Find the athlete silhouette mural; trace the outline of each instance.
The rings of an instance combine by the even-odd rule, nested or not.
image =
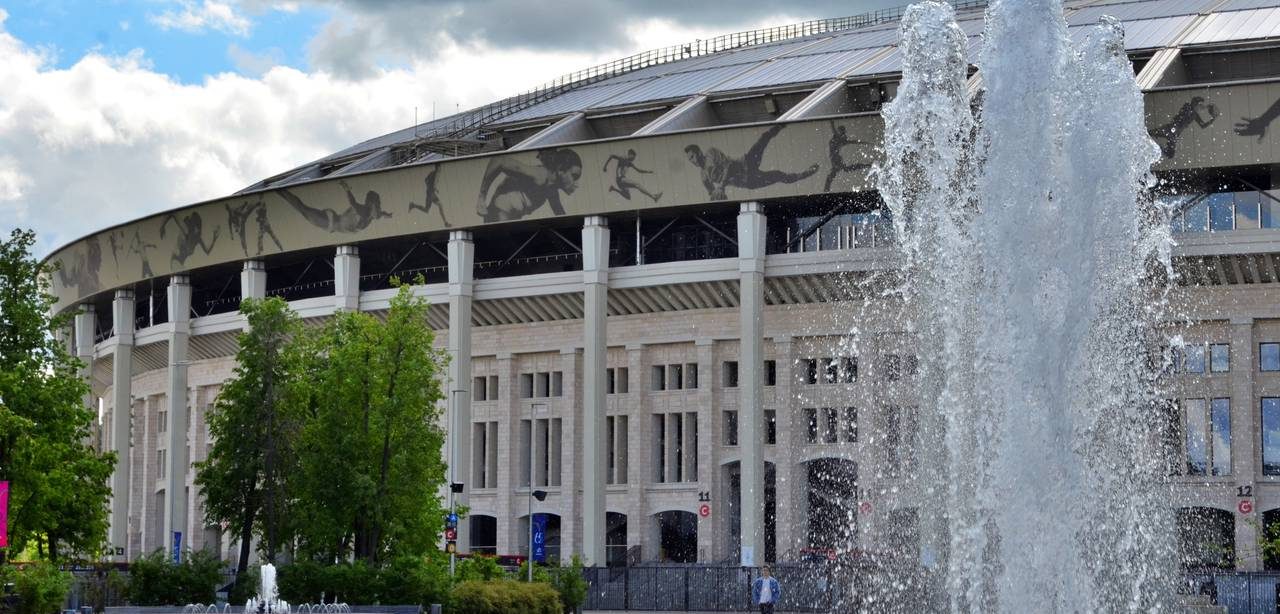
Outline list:
[[[608,186],[608,191],[617,193],[627,200],[631,200],[631,190],[635,190],[657,202],[662,198],[662,192],[651,192],[638,182],[627,175],[631,171],[641,174],[652,174],[652,171],[642,169],[635,164],[637,154],[634,149],[629,149],[625,155],[611,154],[605,161],[602,172],[608,173],[610,163],[616,160],[614,167],[614,185]]]
[[[765,131],[741,158],[735,158],[712,146],[704,151],[696,144],[687,145],[684,150],[690,162],[701,170],[703,184],[712,200],[723,200],[727,199],[726,188],[731,186],[748,190],[754,190],[780,183],[791,184],[808,178],[819,170],[819,165],[815,164],[800,172],[789,172],[778,170],[764,170],[760,169],[765,150],[772,139],[780,133],[784,126],[778,124]]]
[[[831,167],[824,182],[824,192],[829,192],[837,175],[842,172],[854,172],[864,169],[870,168],[871,164],[867,163],[850,164],[845,161],[843,149],[846,145],[873,145],[875,144],[850,138],[844,125],[838,125],[832,120],[831,125],[833,134],[828,144]]]
[[[179,270],[185,265],[185,261],[199,248],[203,250],[205,255],[209,255],[219,236],[219,228],[215,227],[210,241],[206,244],[203,234],[202,219],[198,212],[193,211],[183,217],[181,221],[173,214],[167,215],[160,226],[160,238],[164,238],[170,221],[176,226],[179,234],[171,259],[171,264],[174,270]]]
[[[530,164],[506,158],[490,160],[482,177],[476,211],[485,223],[519,220],[547,204],[555,215],[564,215],[565,211],[560,199],[560,193],[571,194],[577,189],[582,173],[582,160],[575,151],[568,149],[552,149],[536,152],[536,163]]]
[[[440,199],[436,186],[436,182],[439,170],[438,166],[432,168],[424,179],[425,189],[424,204],[419,205],[415,202],[411,201],[408,206],[409,210],[421,210],[425,214],[429,214],[432,208],[438,209],[443,224],[446,228],[451,226],[445,216],[444,206]]]
[[[258,230],[256,255],[261,255],[264,250],[264,238],[269,235],[279,251],[284,251],[282,244],[271,228],[265,204],[259,195],[258,201],[247,201],[234,207],[229,204],[224,204],[228,215],[228,225],[229,233],[233,239],[238,236],[244,255],[248,256],[246,227],[250,215],[254,215]]]
[[[97,291],[100,287],[99,272],[102,262],[102,251],[99,239],[95,236],[85,240],[85,247],[83,253],[77,250],[72,259],[60,259],[60,266],[57,270],[59,280],[64,287],[74,287],[81,296],[87,295]]]
[[[316,208],[308,206],[297,196],[285,189],[278,190],[278,194],[312,225],[329,232],[354,233],[364,230],[376,219],[393,217],[391,213],[382,210],[379,193],[372,190],[367,191],[364,202],[359,202],[344,179],[338,182],[344,190],[350,206],[340,213],[330,208]]]
[[[1280,99],[1276,99],[1263,114],[1255,118],[1242,117],[1239,121],[1234,124],[1234,130],[1237,135],[1242,136],[1256,136],[1258,141],[1262,141],[1270,124],[1280,117]]]
[[[1207,103],[1203,97],[1195,96],[1181,107],[1177,113],[1166,123],[1149,131],[1149,135],[1154,139],[1164,139],[1160,147],[1164,158],[1172,158],[1176,155],[1176,151],[1182,135],[1193,123],[1202,129],[1209,127],[1218,117],[1217,107],[1211,103]],[[1205,120],[1201,113],[1202,108],[1209,115],[1209,119]]]
[[[133,236],[128,245],[128,252],[139,256],[141,263],[141,277],[144,279],[155,277],[149,263],[148,250],[158,248],[155,244],[148,243],[142,239],[139,231],[135,226]]]

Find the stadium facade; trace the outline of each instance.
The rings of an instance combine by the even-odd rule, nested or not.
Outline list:
[[[790,560],[806,552],[874,551],[921,557],[913,473],[919,466],[914,388],[916,356],[938,349],[911,335],[879,287],[896,271],[893,231],[868,178],[881,138],[880,107],[894,95],[901,65],[896,10],[729,35],[654,51],[576,73],[527,94],[370,140],[229,195],[95,232],[54,252],[57,309],[78,311],[70,344],[88,366],[94,405],[102,408],[100,445],[121,455],[112,490],[110,541],[122,561],[171,544],[176,531],[188,547],[227,550],[233,537],[205,524],[190,465],[208,453],[207,413],[233,368],[242,297],[282,296],[306,321],[321,321],[338,310],[385,311],[393,276],[426,278],[414,291],[432,302],[429,321],[450,353],[447,455],[471,516],[461,527],[460,549],[496,553],[526,552],[530,487],[550,493],[533,511],[547,514],[551,554],[582,553],[588,562]],[[1160,192],[1183,208],[1174,221],[1178,331],[1168,402],[1156,407],[1168,426],[1156,435],[1173,453],[1174,501],[1190,556],[1208,564],[1261,568],[1256,538],[1280,516],[1280,125],[1280,0],[1067,0],[1065,14],[1074,38],[1106,14],[1124,21],[1126,48],[1145,96],[1150,134],[1162,150]],[[972,60],[982,45],[982,5],[956,5]],[[982,74],[973,67],[969,90],[980,105]]]

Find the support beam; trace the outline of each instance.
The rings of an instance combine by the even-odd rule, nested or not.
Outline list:
[[[717,123],[715,113],[710,107],[707,95],[696,95],[686,100],[652,121],[635,132],[632,136],[639,136],[712,126]]]
[[[778,117],[778,121],[789,121],[840,114],[845,111],[849,103],[848,84],[845,79],[836,79],[823,85]]]
[[[262,299],[266,297],[267,279],[264,261],[259,260],[248,260],[243,263],[243,267],[240,278],[241,294],[241,299]]]
[[[762,399],[763,393],[763,367],[762,312],[765,263],[766,221],[759,202],[742,203],[738,221],[739,272],[740,290],[739,423],[741,459],[741,566],[756,566],[764,563],[764,452]]]
[[[134,345],[134,328],[135,300],[132,290],[122,289],[116,291],[113,303],[113,320],[115,337],[112,382],[112,410],[110,446],[117,458],[111,481],[109,545],[113,548],[124,548],[124,553],[121,557],[110,553],[116,562],[127,562],[131,462],[131,449],[130,445],[132,404],[132,361]]]
[[[167,292],[169,339],[168,337],[169,367],[167,404],[168,418],[167,483],[166,487],[164,525],[167,550],[171,552],[180,533],[185,531],[188,515],[186,489],[186,476],[189,465],[187,440],[188,420],[188,355],[190,331],[190,310],[192,290],[189,279],[186,275],[174,275],[170,280]],[[180,540],[184,549],[189,542],[190,536],[183,534]]]
[[[583,506],[583,563],[589,566],[603,566],[606,562],[606,473],[608,469],[606,415],[606,364],[607,331],[606,326],[610,236],[606,218],[602,216],[587,216],[582,232],[584,300],[583,379]]]
[[[449,365],[450,393],[448,404],[450,428],[447,434],[451,456],[449,462],[451,483],[465,483],[471,478],[471,364],[472,348],[471,335],[474,288],[474,246],[471,231],[451,231],[448,246],[449,319],[448,346],[451,360]],[[470,552],[469,522],[460,522],[458,528],[457,550],[462,553]],[[468,506],[470,488],[464,486],[463,492],[452,495],[455,505]],[[485,486],[472,484],[471,488]]]
[[[585,113],[579,112],[565,117],[510,148],[508,151],[525,150],[565,143],[592,140],[597,138],[589,123],[585,120]]]
[[[75,351],[77,356],[84,364],[81,371],[81,377],[90,387],[83,400],[84,405],[97,413],[93,398],[92,365],[93,361],[97,320],[96,313],[93,305],[87,303],[82,305],[74,320],[74,329]]]
[[[335,309],[347,311],[358,311],[360,291],[359,287],[360,267],[360,260],[357,247],[352,245],[338,246],[334,262],[335,288]]]

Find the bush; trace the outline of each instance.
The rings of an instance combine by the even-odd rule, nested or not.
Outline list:
[[[327,600],[332,597],[334,591],[326,585],[326,566],[307,560],[302,560],[278,568],[277,575],[277,586],[279,597],[292,604],[320,603],[322,593]]]
[[[180,564],[172,563],[164,550],[157,550],[134,561],[130,566],[128,597],[131,605],[144,606],[200,604],[214,604],[215,592],[222,577],[220,571],[223,565],[216,555],[203,551],[187,552]]]
[[[428,605],[434,603],[444,603],[448,596],[450,581],[448,574],[448,561],[437,553],[421,557],[403,556],[395,558],[378,572],[378,603],[383,604],[410,605]]]
[[[455,582],[478,581],[490,581],[502,579],[506,576],[506,572],[497,562],[496,557],[480,555],[475,555],[458,561],[456,568],[456,574],[454,578]]]
[[[5,583],[12,582],[15,586],[15,591],[20,600],[15,614],[53,614],[59,612],[66,599],[70,587],[71,577],[69,573],[60,571],[52,564],[40,562],[25,565],[21,567],[7,567],[0,571]]]
[[[539,582],[530,583],[507,580],[488,582],[468,581],[458,585],[452,590],[450,605],[453,610],[470,614],[558,614],[561,610],[561,602],[559,596],[553,588],[547,584]]]
[[[230,605],[243,605],[251,598],[256,597],[259,588],[260,576],[260,568],[256,566],[250,566],[243,573],[237,574],[233,583],[228,591],[227,600]]]
[[[588,589],[588,584],[583,575],[583,566],[579,556],[573,555],[571,565],[560,568],[554,576],[552,584],[558,593],[565,613],[575,612],[577,608],[585,603]]]

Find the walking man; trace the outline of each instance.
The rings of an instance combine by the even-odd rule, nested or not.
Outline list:
[[[780,586],[776,578],[772,577],[768,566],[763,566],[761,570],[761,576],[754,581],[752,592],[752,601],[759,606],[760,614],[773,614],[775,605],[780,597]]]

